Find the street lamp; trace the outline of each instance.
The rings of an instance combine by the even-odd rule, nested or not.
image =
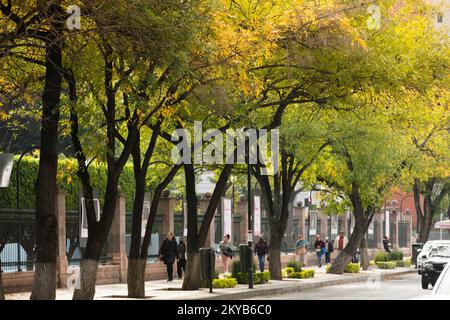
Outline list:
[[[20,248],[21,232],[20,211],[19,213],[20,193],[20,164],[23,158],[27,153],[32,151],[33,150],[38,149],[41,147],[38,145],[34,145],[36,146],[31,147],[23,152],[19,158],[17,165],[16,176],[16,208],[18,216],[18,232],[17,253],[17,259],[18,271],[20,272],[22,271],[21,266],[21,257],[20,252],[21,254]]]
[[[248,272],[249,278],[249,289],[253,289],[253,254],[252,250],[253,234],[253,223],[252,200],[253,202],[252,195],[251,173],[250,152],[250,140],[249,138],[246,146],[247,160],[247,188],[248,220],[248,236],[249,268]]]

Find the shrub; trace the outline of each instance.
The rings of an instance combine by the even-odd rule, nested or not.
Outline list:
[[[302,270],[301,265],[298,261],[291,261],[289,263],[288,261],[287,267],[289,268],[291,268],[295,271],[293,272],[300,272]]]
[[[238,279],[239,279],[239,273],[241,272],[240,268],[240,264],[239,260],[234,260],[232,264],[232,277]],[[253,262],[253,272],[255,275],[256,271],[256,264],[257,263]],[[239,283],[239,280],[238,281]]]
[[[377,264],[378,268],[383,269],[395,269],[396,265],[396,263],[392,261],[385,262],[383,261],[379,261],[375,264]]]
[[[376,264],[374,260],[370,260],[369,264],[371,265],[369,266],[375,266]]]
[[[346,273],[359,273],[360,271],[360,267],[359,263],[351,263],[347,265],[344,271]]]
[[[255,272],[253,275],[253,282],[255,285],[258,284],[263,284],[269,282],[270,278],[270,273],[269,271],[265,271],[263,272]],[[239,273],[238,275],[237,282],[240,284],[248,284],[248,273]]]
[[[403,260],[403,252],[399,250],[394,250],[390,252],[389,252],[387,256],[387,261],[394,261]]]
[[[357,263],[351,263],[347,265],[344,270],[344,273],[359,273],[360,271],[360,265]],[[326,273],[329,273],[329,271],[331,267],[331,265],[328,265],[326,268]]]
[[[232,288],[237,286],[237,280],[234,278],[225,278],[221,279],[214,279],[213,282],[213,288]]]
[[[377,252],[374,257],[374,261],[375,263],[380,262],[378,261],[384,262],[388,261],[388,259],[387,255],[383,252]]]
[[[289,277],[290,278],[298,279],[313,278],[314,276],[314,270],[312,269],[310,270],[303,270],[299,272],[292,272]]]
[[[294,268],[290,267],[288,267],[284,268],[284,269],[287,275],[289,275],[294,272],[295,272]]]
[[[410,267],[411,265],[411,260],[409,259],[405,259],[407,260],[399,260],[395,261],[396,265],[396,267]]]

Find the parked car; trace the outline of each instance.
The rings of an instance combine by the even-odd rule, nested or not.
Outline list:
[[[422,269],[422,279],[421,281],[423,289],[428,289],[429,284],[431,283],[433,287],[434,287],[439,277],[447,264],[450,260],[450,245],[442,245],[438,246],[434,246],[429,254],[429,259],[423,264]]]
[[[433,289],[432,295],[439,298],[443,298],[450,299],[450,263],[447,263],[446,267],[445,267],[437,281]]]
[[[423,264],[427,261],[429,257],[429,253],[430,253],[433,246],[447,245],[450,246],[450,240],[432,240],[426,242],[422,249],[418,249],[417,264],[417,269],[419,276],[421,273]]]

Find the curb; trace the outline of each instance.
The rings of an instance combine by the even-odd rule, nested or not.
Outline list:
[[[326,287],[366,281],[374,275],[370,275],[350,276],[347,278],[331,280],[327,280],[311,283],[298,283],[276,288],[265,287],[267,288],[259,288],[242,292],[232,293],[221,293],[213,296],[194,299],[195,300],[240,300],[264,296],[273,296],[304,291],[305,290]],[[390,278],[417,272],[415,269],[396,272],[398,273],[385,274],[380,275],[381,281],[389,280]]]

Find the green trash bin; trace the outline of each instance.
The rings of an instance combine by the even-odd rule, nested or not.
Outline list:
[[[248,244],[240,244],[239,247],[239,256],[240,268],[240,272],[244,273],[248,273],[249,271],[250,266],[249,255],[249,248]]]
[[[209,281],[213,279],[215,275],[215,253],[213,248],[209,247],[204,247],[199,250],[200,255],[201,273],[201,280],[204,281]]]

